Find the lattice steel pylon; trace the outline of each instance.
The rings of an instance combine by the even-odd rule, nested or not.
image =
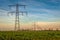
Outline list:
[[[36,30],[36,23],[34,22],[33,26],[34,24],[34,30]]]
[[[20,12],[23,16],[24,14],[22,13],[26,13],[27,16],[27,12],[25,11],[19,11],[19,6],[23,6],[25,8],[26,5],[21,5],[17,3],[18,4],[13,5],[9,5],[9,7],[15,6],[16,7],[16,11],[14,12],[9,12],[11,13],[15,13],[15,26],[14,30],[20,30],[20,23],[19,18]]]

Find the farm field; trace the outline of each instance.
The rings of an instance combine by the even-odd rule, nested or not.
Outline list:
[[[0,31],[0,40],[60,40],[60,31],[48,31],[44,30],[46,31]]]

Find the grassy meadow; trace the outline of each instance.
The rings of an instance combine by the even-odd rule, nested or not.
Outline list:
[[[60,40],[60,31],[0,31],[0,40]]]

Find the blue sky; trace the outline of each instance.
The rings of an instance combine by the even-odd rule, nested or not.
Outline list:
[[[28,28],[32,27],[30,28],[35,27],[33,25],[34,21],[39,27],[45,28],[49,28],[47,29],[52,28],[59,28],[60,30],[60,0],[17,0],[19,1],[15,0],[0,0],[0,30],[5,30],[14,29],[15,16],[15,13],[13,13],[14,15],[11,15],[11,12],[8,17],[8,12],[17,10],[14,8],[16,7],[11,7],[10,9],[8,5],[14,5],[18,2],[20,4],[27,5],[25,10],[24,8],[20,6],[19,11],[27,11],[28,13],[27,17],[24,12],[24,16],[20,15],[20,27],[24,28]]]
[[[19,21],[23,22],[28,23],[26,22],[31,22],[35,21],[38,22],[36,21],[45,22],[60,22],[60,0],[18,0],[18,3],[21,4],[27,5],[26,8],[27,9],[22,9],[24,8],[20,7],[20,11],[23,10],[24,12],[24,10],[28,12],[28,16],[24,16],[20,18],[21,20]],[[0,20],[1,18],[0,22],[2,23],[3,22],[7,22],[11,21],[11,22],[14,21],[14,15],[12,17],[10,14],[9,18],[7,15],[8,11],[12,11],[10,10],[14,11],[15,9],[15,7],[11,7],[13,8],[9,9],[8,5],[12,5],[10,4],[15,5],[17,2],[17,0],[0,0]],[[21,15],[20,14],[20,16],[21,16]],[[3,20],[3,21],[2,22],[2,20]],[[12,20],[12,19],[13,19],[13,20]]]

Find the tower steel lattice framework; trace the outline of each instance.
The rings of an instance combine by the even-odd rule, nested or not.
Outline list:
[[[19,17],[20,13],[22,15],[24,15],[25,12],[27,16],[27,12],[25,11],[19,11],[19,7],[22,6],[25,8],[26,5],[22,5],[17,3],[18,4],[13,5],[9,5],[9,7],[14,7],[15,6],[16,7],[16,11],[14,12],[9,12],[11,13],[15,13],[15,26],[14,30],[20,30],[20,24]]]

